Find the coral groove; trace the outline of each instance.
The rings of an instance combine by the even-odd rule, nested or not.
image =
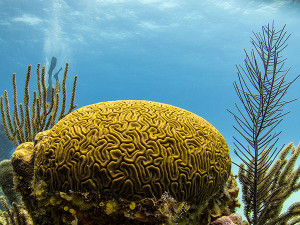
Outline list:
[[[75,111],[56,124],[42,139],[43,132],[36,136],[38,140],[35,149],[35,186],[42,181],[49,185],[49,191],[67,191],[94,192],[115,198],[120,197],[129,200],[138,200],[148,197],[155,197],[160,198],[163,193],[167,192],[178,201],[185,201],[198,204],[206,200],[223,186],[230,174],[231,162],[227,145],[223,137],[210,123],[198,116],[182,109],[170,105],[146,101],[117,101],[100,103],[84,107]]]

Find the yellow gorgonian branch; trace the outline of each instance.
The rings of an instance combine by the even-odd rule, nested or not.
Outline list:
[[[31,75],[31,65],[29,65],[26,75],[24,91],[23,103],[18,104],[17,99],[17,95],[16,74],[14,73],[12,78],[13,90],[13,113],[11,114],[8,93],[6,89],[3,96],[0,97],[0,108],[2,117],[2,121],[7,137],[12,140],[15,146],[25,142],[32,142],[36,134],[52,127],[59,120],[74,110],[78,105],[74,105],[77,80],[77,74],[74,78],[71,98],[68,110],[66,112],[66,103],[67,99],[66,82],[68,71],[68,63],[66,63],[62,84],[62,102],[60,107],[59,104],[59,99],[60,95],[59,88],[59,83],[57,80],[55,88],[49,86],[48,95],[47,92],[47,88],[45,84],[45,67],[43,66],[40,72],[40,64],[37,65],[37,91],[33,91],[33,99],[30,107],[29,83]],[[50,93],[50,98],[51,100],[49,105],[47,102],[47,97]]]

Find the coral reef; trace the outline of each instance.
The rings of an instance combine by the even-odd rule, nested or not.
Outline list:
[[[12,164],[10,160],[4,160],[0,162],[0,186],[2,189],[5,195],[11,204],[14,202],[18,204],[22,203],[21,202],[21,197],[20,193],[16,192],[14,187],[13,180],[13,168]]]
[[[28,66],[25,83],[24,92],[24,101],[18,105],[17,98],[16,73],[14,73],[12,78],[13,88],[13,115],[10,114],[10,107],[8,93],[5,89],[4,96],[0,96],[0,109],[2,117],[2,121],[5,132],[9,140],[13,141],[16,148],[21,143],[33,141],[37,133],[49,129],[56,123],[56,119],[59,120],[76,108],[74,104],[77,80],[77,75],[74,79],[71,100],[68,111],[66,113],[66,82],[68,70],[68,64],[67,62],[62,83],[62,94],[63,92],[61,107],[59,107],[59,82],[56,83],[56,88],[51,88],[51,101],[50,106],[47,102],[47,89],[45,83],[45,67],[42,67],[42,71],[40,74],[40,64],[37,65],[37,84],[38,92],[34,91],[33,96],[32,106],[30,111],[29,84],[31,73],[31,65]],[[4,108],[3,98],[6,106]],[[58,112],[59,114],[57,119]]]
[[[57,123],[52,129],[38,134],[34,143],[21,145],[12,157],[15,173],[16,188],[22,193],[26,205],[39,205],[38,209],[28,209],[37,224],[47,224],[40,218],[52,218],[54,224],[60,224],[55,220],[63,218],[66,224],[106,224],[103,222],[132,221],[156,223],[169,223],[175,219],[179,220],[183,214],[191,208],[196,208],[199,212],[203,211],[212,199],[222,191],[230,174],[231,162],[227,145],[220,133],[208,122],[192,113],[170,105],[146,101],[125,101],[105,102],[83,107],[68,115]],[[228,200],[224,207],[232,204],[232,209],[239,204],[234,200]],[[237,195],[236,191],[231,191],[226,190],[233,196]]]

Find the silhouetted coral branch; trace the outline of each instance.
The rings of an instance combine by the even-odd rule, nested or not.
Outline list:
[[[290,112],[283,113],[283,107],[288,103],[292,101],[286,101],[282,99],[290,86],[299,76],[290,82],[286,82],[285,78],[289,70],[282,69],[286,60],[282,57],[281,53],[287,45],[286,42],[289,37],[284,30],[285,27],[276,32],[273,25],[262,26],[262,33],[254,33],[255,39],[251,39],[254,48],[249,56],[246,50],[245,69],[241,66],[237,66],[238,72],[238,82],[234,82],[234,87],[242,106],[235,104],[238,112],[236,113],[229,111],[234,117],[238,125],[234,127],[247,144],[238,138],[234,137],[235,153],[242,161],[244,165],[240,166],[239,178],[242,185],[243,197],[245,205],[245,216],[250,224],[266,224],[261,222],[265,218],[270,217],[269,207],[269,203],[276,204],[286,198],[287,194],[280,199],[274,200],[274,196],[278,196],[275,191],[276,179],[279,179],[278,182],[283,182],[276,175],[282,174],[282,178],[290,174],[289,166],[285,171],[281,171],[282,164],[278,161],[273,165],[273,164],[281,149],[275,148],[280,133],[275,132],[275,129],[282,120],[282,117]],[[257,59],[257,54],[260,60]]]

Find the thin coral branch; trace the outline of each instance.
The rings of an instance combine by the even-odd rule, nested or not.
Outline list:
[[[5,209],[5,210],[3,213],[7,225],[33,225],[33,222],[26,209],[23,208],[23,206],[17,205],[14,201],[12,204],[12,209],[10,209],[4,197],[2,196],[0,196],[1,203]]]

